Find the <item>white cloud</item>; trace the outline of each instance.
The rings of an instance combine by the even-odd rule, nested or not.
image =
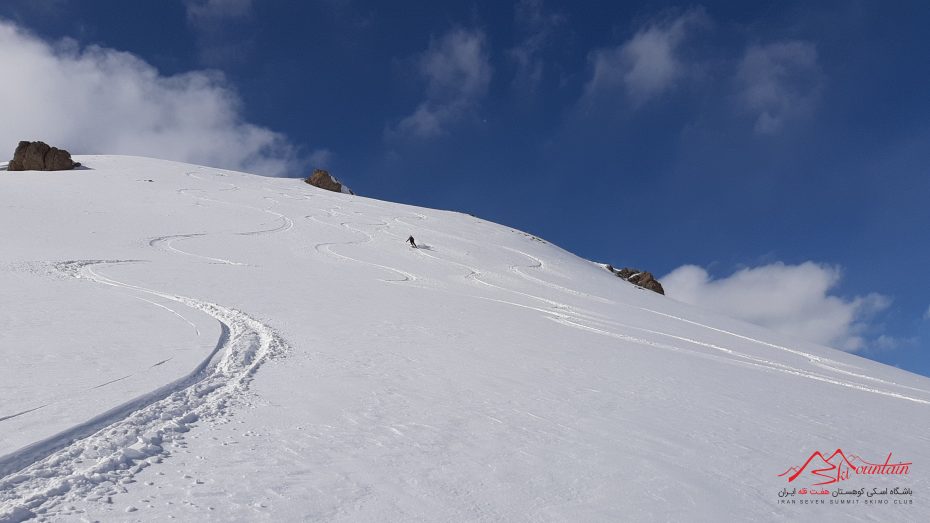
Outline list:
[[[816,47],[808,42],[793,40],[748,47],[738,67],[737,79],[742,107],[755,117],[754,131],[761,134],[769,134],[779,131],[788,120],[810,113],[819,98],[823,77],[818,62]]]
[[[41,139],[77,154],[93,153],[142,155],[274,175],[295,174],[300,165],[294,147],[283,135],[244,121],[240,113],[240,100],[219,73],[193,72],[167,77],[139,58],[131,54],[97,46],[82,47],[68,40],[51,45],[7,22],[0,21],[0,70],[5,71],[8,81],[0,82],[0,111],[3,121],[0,131],[0,149],[6,149],[11,153],[19,139]]]
[[[829,294],[842,277],[839,268],[808,262],[797,265],[778,263],[740,270],[725,278],[714,279],[701,267],[690,265],[680,267],[660,279],[668,296],[803,339],[849,351],[864,350],[875,342],[883,348],[892,338],[880,337],[870,343],[864,336],[871,327],[869,323],[876,313],[890,306],[889,298],[875,293],[865,296],[846,299]]]
[[[545,12],[542,0],[520,0],[515,7],[515,24],[518,32],[522,34],[523,38],[516,46],[508,50],[507,54],[515,64],[517,69],[513,83],[514,87],[524,92],[531,94],[535,92],[543,76],[545,65],[542,55],[545,49],[550,46],[557,30],[566,23],[566,18],[562,14]]]
[[[927,310],[925,313],[924,318],[930,320],[930,308],[929,306]]]
[[[683,62],[679,56],[680,49],[688,36],[696,29],[709,24],[709,19],[701,8],[689,10],[678,16],[651,23],[640,29],[628,42],[616,47],[597,50],[592,53],[593,73],[586,86],[585,94],[589,98],[605,94],[609,95],[623,89],[633,104],[637,106],[669,90],[691,67]]]
[[[486,39],[483,31],[475,30],[453,29],[438,40],[432,40],[427,51],[420,56],[418,63],[419,72],[427,81],[426,98],[410,115],[401,120],[389,134],[397,134],[422,138],[430,138],[443,133],[447,127],[468,113],[487,92],[492,73],[486,48]]]

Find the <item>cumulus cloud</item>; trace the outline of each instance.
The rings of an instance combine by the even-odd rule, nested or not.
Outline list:
[[[409,136],[420,138],[431,138],[441,134],[452,124],[467,114],[487,92],[492,73],[487,51],[485,33],[479,30],[453,29],[440,38],[431,41],[426,52],[418,58],[418,71],[427,80],[426,96],[413,113],[401,120],[388,134]]]
[[[867,342],[865,336],[871,327],[870,322],[876,314],[891,305],[889,298],[876,293],[847,299],[829,294],[841,280],[840,268],[808,262],[797,265],[787,265],[780,262],[758,267],[742,269],[725,278],[714,279],[701,267],[690,265],[680,267],[661,279],[668,296],[803,339],[849,351],[861,351],[876,343],[877,348],[885,348],[891,338],[883,336]]]
[[[556,33],[566,22],[565,16],[558,13],[549,13],[545,11],[542,0],[521,0],[516,4],[515,13],[515,23],[517,30],[522,36],[522,40],[514,47],[508,50],[507,54],[517,67],[513,83],[514,87],[526,93],[535,93],[543,77],[545,65],[543,53],[551,44]]]
[[[754,130],[762,135],[778,132],[788,120],[810,113],[818,100],[823,80],[823,75],[819,66],[816,48],[812,43],[793,40],[748,47],[738,67],[737,79],[742,107],[755,117]]]
[[[68,39],[51,45],[8,22],[0,21],[0,68],[9,77],[0,84],[0,110],[4,123],[0,128],[0,145],[11,151],[20,139],[41,139],[79,154],[92,153],[142,155],[274,175],[292,174],[300,165],[295,148],[283,135],[244,121],[241,115],[239,98],[218,73],[194,72],[164,77],[148,63],[131,54],[97,46],[82,47]]]
[[[593,73],[585,88],[587,98],[624,91],[636,107],[669,90],[690,68],[679,56],[682,45],[695,29],[708,25],[709,19],[703,10],[697,7],[675,17],[666,18],[649,24],[637,31],[630,40],[620,46],[593,51],[591,58]]]

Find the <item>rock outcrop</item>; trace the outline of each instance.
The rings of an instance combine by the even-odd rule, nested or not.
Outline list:
[[[355,194],[351,190],[340,182],[327,171],[320,169],[315,169],[313,173],[309,178],[305,179],[305,182],[312,185],[326,190],[348,194]]]
[[[68,170],[80,165],[72,161],[70,153],[65,150],[52,147],[41,141],[21,141],[15,150],[13,158],[9,163],[7,169],[11,171],[40,170],[45,171]]]
[[[620,278],[633,284],[660,294],[664,295],[664,290],[660,282],[649,272],[631,268],[616,269],[610,265],[606,265],[606,269]]]

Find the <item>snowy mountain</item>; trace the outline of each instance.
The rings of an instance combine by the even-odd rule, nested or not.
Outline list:
[[[460,213],[419,208],[319,190],[295,179],[276,179],[152,159],[82,155],[78,172],[0,172],[0,290],[0,521],[41,520],[182,521],[537,521],[930,520],[930,379],[709,313],[623,282],[599,266],[530,235]],[[817,487],[818,497],[806,496],[812,484],[786,480],[806,463],[824,470],[837,448],[856,458],[849,478]],[[856,469],[859,463],[908,463],[905,469]],[[843,493],[875,488],[884,495]],[[411,234],[421,247],[415,250],[404,243]]]

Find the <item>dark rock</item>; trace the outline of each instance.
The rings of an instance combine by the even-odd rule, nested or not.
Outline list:
[[[627,281],[634,284],[660,294],[664,295],[664,290],[660,282],[654,278],[650,272],[641,272],[630,277]]]
[[[350,189],[342,184],[326,170],[319,169],[315,169],[313,173],[309,178],[305,179],[305,182],[314,186],[330,191],[351,194],[355,194]]]
[[[45,154],[49,151],[50,147],[43,142],[38,142],[20,141],[14,153],[13,159],[9,163],[8,170],[12,171],[33,170],[42,170],[44,167],[44,162]]]
[[[77,164],[72,161],[70,153],[65,150],[52,147],[40,141],[31,142],[27,141],[20,141],[15,151],[13,159],[8,164],[8,171],[42,170],[47,171],[73,169]]]
[[[45,170],[53,171],[58,170],[68,170],[74,168],[75,164],[72,160],[69,151],[64,150],[53,147],[52,146],[45,156]]]
[[[631,268],[616,269],[610,265],[606,265],[606,269],[613,273],[620,278],[633,284],[655,292],[664,295],[664,290],[660,282],[649,272]]]
[[[9,161],[8,166],[8,171],[19,171],[24,170],[22,160],[24,159],[27,147],[29,146],[30,142],[26,141],[20,141],[14,153],[13,159]]]

